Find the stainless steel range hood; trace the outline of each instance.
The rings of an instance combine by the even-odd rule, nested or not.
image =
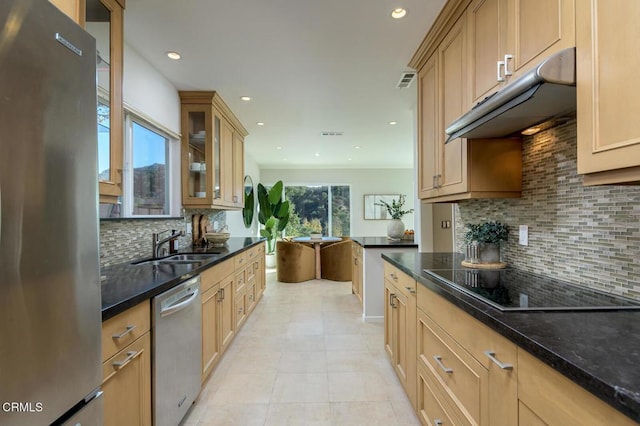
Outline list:
[[[576,97],[575,48],[568,48],[553,55],[531,70],[503,88],[478,103],[468,112],[453,122],[446,128],[447,142],[460,137],[471,138],[484,138],[503,137],[560,115],[575,111],[576,107]]]

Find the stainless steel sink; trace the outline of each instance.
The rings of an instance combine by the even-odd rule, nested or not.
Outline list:
[[[198,253],[194,254],[178,254],[163,258],[155,259],[145,259],[140,261],[132,262],[132,265],[154,265],[179,264],[190,264],[196,266],[203,264],[207,260],[214,256],[214,254]]]
[[[195,253],[191,254],[178,254],[157,260],[167,262],[184,262],[203,261],[207,260],[213,256],[212,254],[200,253]]]

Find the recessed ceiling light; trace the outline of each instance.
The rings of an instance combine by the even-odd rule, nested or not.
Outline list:
[[[263,122],[257,122],[256,124],[259,126],[264,126],[265,123]]]
[[[398,123],[395,121],[391,121],[390,120],[389,125],[395,125]]]
[[[397,8],[392,11],[391,16],[396,19],[399,19],[404,17],[407,13],[406,9],[402,8]]]
[[[241,96],[241,100],[246,101],[250,101],[251,99],[251,97],[247,96]]]
[[[348,158],[348,161],[352,161],[352,158]]]
[[[169,51],[167,52],[166,53],[167,57],[173,60],[177,60],[181,59],[181,55],[177,52],[173,51]]]
[[[287,161],[287,158],[285,157],[284,156],[283,161]]]
[[[277,146],[276,148],[277,150],[281,150],[283,148],[281,146]]]
[[[354,146],[355,149],[359,149],[362,147],[358,146]]]
[[[320,155],[319,151],[318,153],[317,151],[314,155],[317,157],[321,156]]]

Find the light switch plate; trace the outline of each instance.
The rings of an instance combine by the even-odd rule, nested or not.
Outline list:
[[[526,225],[520,225],[519,228],[519,244],[521,245],[528,246],[528,226]]]

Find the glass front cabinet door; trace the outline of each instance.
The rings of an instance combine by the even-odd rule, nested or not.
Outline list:
[[[243,197],[237,197],[236,185],[242,187],[242,182],[236,182],[236,176],[244,175],[244,165],[243,150],[238,148],[238,143],[242,144],[247,133],[242,125],[216,92],[189,92],[180,92],[181,101],[182,139],[182,198],[184,206],[198,208],[239,209],[243,207]]]
[[[122,193],[123,114],[123,95],[122,91],[123,59],[123,17],[125,0],[85,0],[85,28],[96,40],[96,74],[98,101],[96,109],[98,144],[98,174],[100,203],[117,203]]]

